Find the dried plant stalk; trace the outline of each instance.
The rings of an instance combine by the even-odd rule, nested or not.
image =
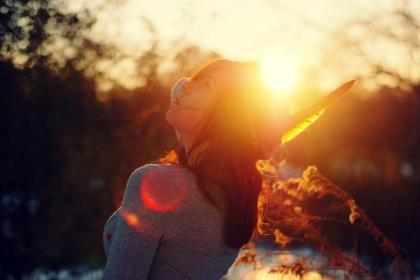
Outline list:
[[[258,224],[252,240],[256,241],[262,238],[266,239],[271,237],[275,244],[284,249],[296,242],[317,249],[326,259],[322,266],[317,268],[318,272],[323,274],[324,279],[354,279],[359,276],[365,279],[383,279],[382,275],[374,275],[371,271],[356,255],[348,253],[337,244],[325,237],[321,230],[322,223],[336,223],[369,233],[373,237],[385,255],[393,258],[392,273],[399,279],[409,279],[410,273],[408,262],[405,258],[402,249],[397,246],[378,229],[356,202],[348,193],[321,174],[315,166],[308,166],[300,178],[281,179],[281,167],[284,163],[284,152],[267,160],[261,160],[257,162],[257,168],[263,177],[263,186],[258,202]],[[336,204],[348,212],[344,217],[336,217],[335,213],[328,213],[332,215],[314,215],[307,206],[309,200],[320,200],[326,197],[334,200]],[[309,257],[302,257],[290,264],[278,263],[270,271],[274,272],[291,273],[303,279],[305,274],[314,269],[312,263],[313,259]],[[255,269],[261,266],[256,257],[255,244],[251,241],[241,256],[234,265],[240,265],[244,263],[253,264]],[[338,271],[341,277],[336,276]]]

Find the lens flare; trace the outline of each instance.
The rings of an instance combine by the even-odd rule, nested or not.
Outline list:
[[[179,183],[175,184],[169,179],[165,180],[164,174],[156,173],[148,173],[139,185],[141,198],[146,207],[151,210],[159,212],[171,212],[177,210],[185,200],[187,193],[187,188],[186,190],[187,182],[183,182],[183,179],[178,178]]]
[[[144,229],[141,224],[137,215],[133,213],[127,212],[121,209],[120,212],[121,215],[127,224],[129,226],[135,230],[139,232],[144,232]]]
[[[132,227],[139,228],[140,225],[138,217],[134,214],[128,213],[124,213],[124,215],[123,215],[128,225]]]

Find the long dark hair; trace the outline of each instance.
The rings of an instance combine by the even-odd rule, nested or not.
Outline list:
[[[246,105],[245,99],[249,97],[245,95],[243,85],[233,83],[225,91],[221,93],[213,106],[200,124],[197,135],[194,139],[189,154],[195,154],[194,159],[189,159],[183,146],[179,146],[157,160],[157,162],[183,165],[194,173],[199,187],[209,201],[224,212],[224,234],[225,244],[232,248],[238,249],[248,242],[254,232],[257,221],[257,204],[258,196],[261,190],[262,178],[255,165],[256,161],[263,156],[255,141],[252,131],[254,129],[245,114],[249,109]],[[189,78],[198,80],[207,73],[221,67],[239,67],[246,64],[223,59],[216,59],[204,65],[194,72]],[[205,149],[197,152],[197,148],[205,144]]]

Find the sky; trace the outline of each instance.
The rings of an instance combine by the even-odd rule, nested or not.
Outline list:
[[[406,2],[410,11],[420,11],[420,0],[405,1],[387,0],[364,1],[360,0],[297,0],[293,1],[277,0],[231,0],[227,1],[217,0],[212,1],[188,0],[111,0],[103,10],[99,9],[104,0],[92,0],[88,1],[74,0],[68,2],[69,8],[75,10],[83,7],[90,9],[94,15],[98,16],[98,21],[91,35],[100,40],[117,45],[124,53],[136,56],[149,47],[151,38],[142,18],[147,17],[156,29],[161,43],[160,50],[169,57],[183,46],[193,42],[206,50],[215,50],[230,59],[241,60],[254,60],[269,56],[281,57],[287,57],[291,67],[301,69],[306,67],[325,68],[325,57],[335,57],[328,61],[336,69],[341,67],[342,71],[326,72],[320,80],[320,87],[329,88],[336,83],[369,72],[359,57],[351,58],[351,63],[335,59],[336,55],[342,58],[349,55],[334,44],[334,33],[351,20],[360,19],[369,20],[373,18],[384,27],[396,28],[393,21],[381,16]],[[404,48],[397,44],[372,39],[361,44],[372,59],[394,69],[411,78],[420,79],[420,54],[418,50],[409,56]],[[121,61],[120,65],[114,69],[116,76],[125,73],[127,86],[135,85],[135,79],[130,82],[127,73],[135,72],[133,63],[129,61]],[[347,32],[356,39],[360,31],[356,29]],[[178,37],[181,43],[176,46],[174,42]],[[420,20],[420,12],[415,16]],[[385,76],[382,81],[387,82]]]

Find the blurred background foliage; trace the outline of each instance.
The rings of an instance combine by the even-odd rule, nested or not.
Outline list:
[[[177,144],[174,133],[164,119],[164,113],[167,108],[171,83],[181,75],[186,75],[201,63],[222,55],[211,51],[206,51],[195,45],[189,45],[179,51],[173,59],[174,69],[162,77],[156,68],[168,58],[159,52],[159,38],[151,20],[143,19],[152,37],[149,49],[134,58],[139,77],[145,82],[140,86],[129,89],[108,77],[105,70],[124,56],[114,45],[94,41],[87,34],[95,23],[95,17],[87,10],[75,13],[63,10],[57,1],[18,1],[6,0],[0,2],[0,130],[1,134],[0,239],[0,278],[19,277],[41,267],[56,269],[74,266],[102,267],[105,261],[102,245],[102,229],[109,215],[118,207],[129,174],[136,168],[162,155]],[[380,87],[367,97],[363,93],[367,89],[357,88],[362,94],[346,96],[327,112],[321,120],[288,145],[289,168],[290,174],[299,176],[304,167],[310,164],[318,166],[321,172],[354,195],[360,204],[384,232],[409,253],[415,268],[415,260],[419,259],[420,212],[419,208],[420,154],[420,84],[388,69],[373,67],[379,76],[381,70],[401,81],[394,87]],[[107,83],[106,91],[100,87]]]

